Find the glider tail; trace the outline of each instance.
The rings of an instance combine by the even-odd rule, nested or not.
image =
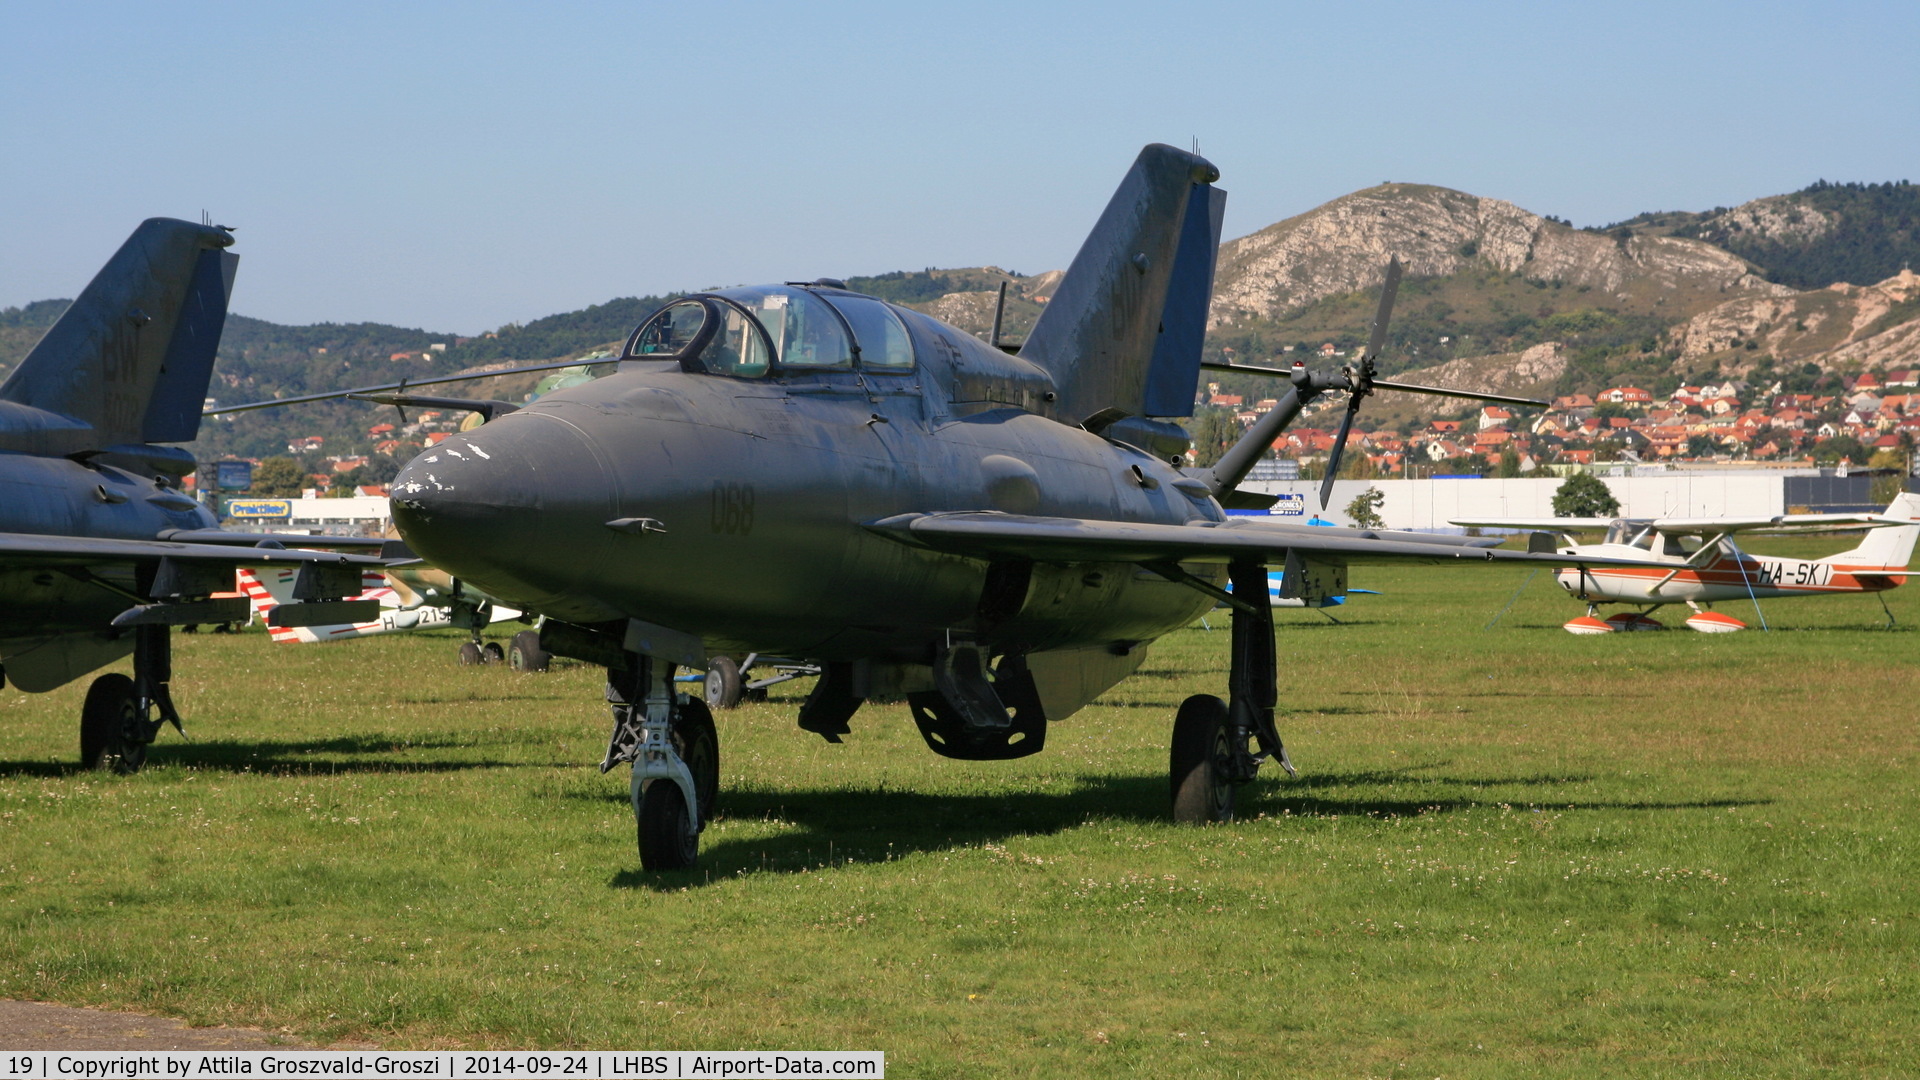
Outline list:
[[[1155,144],[1143,148],[1072,263],[1018,354],[1052,374],[1059,396],[1057,416],[1068,422],[1082,422],[1104,411],[1112,424],[1113,410],[1130,418],[1181,417],[1192,415],[1226,192],[1211,186],[1219,171],[1206,159],[1170,146]],[[1151,426],[1178,430],[1171,423]]]
[[[268,624],[271,641],[278,643],[313,643],[387,632],[388,628],[381,619],[368,623],[291,628],[270,626],[268,615],[280,604],[293,602],[293,589],[297,575],[295,569],[270,567],[242,568],[237,572],[240,586],[261,622]],[[380,570],[367,570],[362,575],[363,592],[354,599],[375,599],[380,601],[383,609],[396,606],[395,593]]]

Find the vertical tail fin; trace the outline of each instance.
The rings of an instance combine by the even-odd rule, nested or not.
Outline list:
[[[266,623],[271,611],[281,603],[291,602],[293,571],[270,566],[263,568],[240,567],[237,571],[237,581],[241,592],[248,598],[253,613],[262,623]],[[280,642],[300,640],[296,628],[273,627],[268,623],[271,641]]]
[[[1154,144],[1144,147],[1081,248],[1018,355],[1047,369],[1057,384],[1059,416],[1073,421],[1113,408],[1134,416],[1171,417],[1191,415],[1201,356],[1226,193],[1211,186],[1219,171],[1203,158],[1170,146]]]
[[[1920,536],[1920,494],[1904,492],[1895,497],[1883,513],[1884,517],[1912,523],[1871,529],[1858,547],[1820,561],[1853,566],[1891,568],[1905,568]]]
[[[191,441],[195,437],[225,317],[238,257],[225,250],[234,240],[224,229],[157,217],[141,224],[0,388],[0,449],[61,456],[110,446]]]

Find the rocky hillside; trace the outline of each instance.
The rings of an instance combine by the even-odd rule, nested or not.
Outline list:
[[[874,277],[855,277],[847,280],[848,287],[920,310],[982,337],[990,333],[1001,283],[1007,284],[1007,303],[1002,319],[1002,340],[1017,342],[1024,338],[1065,273],[1057,270],[1029,276],[992,267],[897,272]]]
[[[1530,281],[1583,287],[1627,307],[1693,307],[1706,297],[1720,298],[1730,292],[1772,294],[1781,288],[1762,279],[1746,261],[1704,241],[1654,235],[1613,236],[1574,229],[1502,201],[1426,185],[1387,184],[1359,191],[1221,246],[1213,316],[1214,326],[1281,317],[1319,301],[1381,286],[1389,256],[1399,256],[1411,277],[1438,278],[1489,268]]]
[[[1741,376],[1766,365],[1812,365],[1831,373],[1920,365],[1920,276],[1906,269],[1880,283],[1865,286],[1837,283],[1820,289],[1763,297],[1743,297],[1723,302],[1674,327],[1668,335],[1683,362],[1709,361],[1721,369]]]
[[[1768,279],[1800,289],[1818,289],[1836,282],[1860,284],[1882,281],[1913,265],[1920,248],[1920,187],[1906,181],[1876,184],[1837,184],[1821,181],[1795,193],[1761,198],[1732,208],[1717,208],[1709,212],[1643,214],[1605,229],[1611,235],[1666,235],[1704,240],[1753,262]]]
[[[1649,214],[1603,229],[1578,229],[1500,201],[1425,185],[1389,184],[1365,189],[1222,246],[1209,347],[1242,360],[1287,361],[1286,353],[1314,353],[1339,364],[1358,354],[1390,254],[1408,264],[1382,368],[1414,380],[1549,396],[1629,383],[1657,391],[1718,376],[1785,380],[1810,388],[1822,377],[1872,368],[1920,367],[1920,305],[1908,271],[1865,285],[1823,280],[1809,290],[1778,280],[1820,265],[1863,267],[1920,255],[1920,234],[1906,225],[1914,193],[1911,185],[1829,185],[1702,214]],[[1382,402],[1378,417],[1459,410],[1438,401],[1403,408]],[[1262,380],[1226,378],[1224,392],[1268,396]],[[1767,255],[1767,266],[1720,245],[1738,237],[1740,251]]]

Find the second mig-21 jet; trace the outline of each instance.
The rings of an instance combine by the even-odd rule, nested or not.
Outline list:
[[[614,726],[603,768],[630,761],[641,863],[652,870],[692,866],[719,784],[719,739],[704,703],[675,692],[674,667],[704,667],[714,654],[809,657],[823,671],[797,716],[800,728],[839,742],[865,700],[904,700],[929,749],[955,759],[1010,759],[1041,751],[1049,729],[1137,669],[1150,643],[1222,602],[1233,610],[1228,696],[1194,695],[1173,716],[1169,778],[1175,818],[1194,822],[1230,818],[1234,791],[1269,760],[1290,769],[1275,721],[1278,675],[1267,571],[1284,567],[1300,592],[1343,592],[1348,565],[1377,562],[1494,566],[1562,558],[1422,541],[1414,537],[1229,518],[1222,507],[1259,505],[1263,497],[1237,490],[1253,464],[1304,405],[1330,390],[1352,394],[1342,439],[1361,397],[1391,385],[1373,374],[1398,271],[1396,263],[1362,363],[1342,372],[1273,371],[1289,380],[1278,406],[1212,468],[1180,469],[1189,439],[1171,419],[1192,413],[1224,199],[1211,163],[1170,146],[1143,149],[1018,352],[830,281],[715,290],[671,302],[631,334],[615,374],[550,394],[436,446],[405,467],[392,485],[394,521],[414,552],[503,603],[543,614],[543,648],[605,667]]]

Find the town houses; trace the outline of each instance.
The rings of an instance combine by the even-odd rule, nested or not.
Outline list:
[[[1515,474],[1545,467],[1624,462],[1722,462],[1782,463],[1814,460],[1911,466],[1910,455],[1920,440],[1920,368],[1858,373],[1822,383],[1819,393],[1786,391],[1779,382],[1751,383],[1737,379],[1682,386],[1657,394],[1641,386],[1623,385],[1559,396],[1543,411],[1488,404],[1462,416],[1402,423],[1390,430],[1354,431],[1347,454],[1356,469],[1376,475],[1471,473]],[[1274,443],[1275,456],[1308,462],[1328,456],[1335,432],[1313,424],[1313,409]],[[1243,427],[1276,404],[1271,398],[1251,403],[1213,383],[1195,403],[1228,409]]]

